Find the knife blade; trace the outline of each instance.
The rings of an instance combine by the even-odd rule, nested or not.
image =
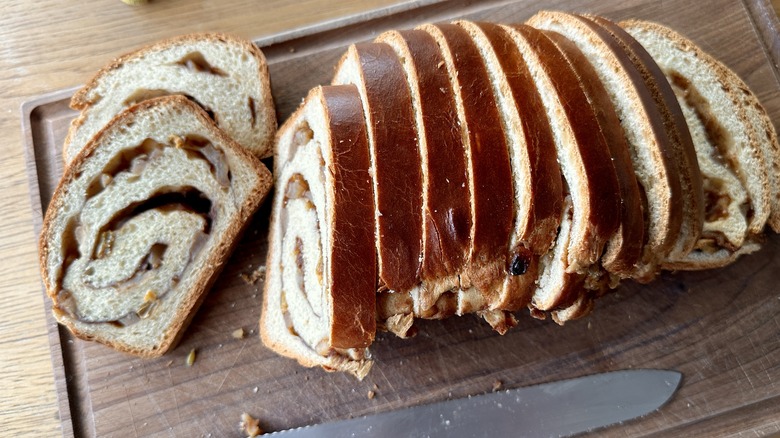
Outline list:
[[[677,371],[641,369],[609,372],[475,396],[418,406],[356,418],[276,432],[270,435],[283,438],[340,437],[425,437],[566,436],[589,431],[637,418],[655,411],[667,402],[678,388],[682,375]]]

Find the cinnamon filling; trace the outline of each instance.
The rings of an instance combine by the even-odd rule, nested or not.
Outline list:
[[[216,67],[209,63],[201,52],[196,51],[187,54],[174,64],[184,67],[193,72],[206,73],[222,77],[228,76],[226,72]]]
[[[709,142],[714,148],[712,155],[715,160],[728,166],[728,168],[737,173],[739,168],[737,164],[727,148],[727,145],[732,142],[730,135],[713,114],[709,103],[689,80],[678,72],[669,70],[668,75],[671,80],[671,84],[675,90],[676,94],[681,95],[684,99],[686,103],[694,112],[704,127]]]

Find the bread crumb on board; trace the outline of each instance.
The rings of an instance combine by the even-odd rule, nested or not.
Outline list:
[[[501,380],[497,379],[493,382],[492,389],[492,391],[495,392],[501,390],[503,387],[503,383]]]
[[[243,339],[245,336],[245,332],[243,328],[238,328],[231,333],[232,337],[236,339]]]
[[[263,434],[263,432],[259,425],[259,420],[244,412],[241,416],[240,427],[242,432],[246,433],[247,437],[252,438]]]
[[[196,351],[195,349],[191,349],[185,360],[185,363],[187,367],[191,367],[195,362],[196,358]]]
[[[244,280],[248,284],[252,285],[259,281],[265,281],[266,266],[262,265],[255,270],[248,274],[246,273],[241,273],[240,276],[242,280]]]
[[[367,394],[367,398],[370,400],[374,399],[376,395],[376,392],[373,390],[369,390]]]

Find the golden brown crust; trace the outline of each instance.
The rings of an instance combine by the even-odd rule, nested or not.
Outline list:
[[[350,48],[359,63],[360,75],[365,92],[362,96],[365,111],[369,125],[369,140],[373,161],[372,165],[374,176],[376,208],[379,213],[377,220],[378,232],[379,271],[380,281],[388,288],[395,291],[408,291],[416,285],[419,277],[422,233],[422,179],[417,138],[410,94],[403,70],[393,49],[385,43],[365,43],[354,45]],[[343,68],[345,56],[337,69]]]
[[[84,164],[90,159],[94,151],[101,146],[101,141],[113,131],[132,122],[137,113],[159,106],[180,106],[197,117],[199,121],[223,147],[229,149],[256,170],[259,179],[256,188],[240,209],[238,215],[240,219],[234,222],[226,229],[224,238],[206,261],[197,281],[171,323],[167,327],[162,342],[156,348],[148,350],[97,335],[90,335],[79,328],[80,323],[55,310],[54,317],[78,337],[85,340],[97,341],[120,351],[144,357],[156,357],[165,353],[176,345],[214,281],[249,219],[265,198],[272,183],[271,174],[262,163],[215,126],[213,122],[202,109],[182,96],[168,96],[145,101],[131,107],[120,113],[96,134],[66,169],[47,209],[39,241],[41,272],[46,289],[56,308],[58,291],[52,288],[46,264],[49,250],[47,240],[54,218],[63,206],[63,200],[70,184],[80,173]]]
[[[374,228],[374,196],[369,172],[370,162],[368,141],[360,96],[356,88],[351,86],[321,87],[321,101],[326,110],[330,141],[332,161],[328,170],[332,176],[332,185],[333,203],[330,287],[333,309],[330,332],[331,346],[338,348],[362,348],[372,344],[376,330],[375,312],[377,267]]]
[[[112,71],[121,67],[130,60],[142,57],[149,53],[163,50],[169,47],[210,40],[221,42],[227,42],[241,46],[256,59],[259,67],[258,74],[264,92],[261,96],[265,102],[258,102],[263,109],[266,126],[262,128],[264,132],[274,133],[277,127],[276,113],[271,92],[270,77],[265,57],[261,50],[253,43],[240,37],[222,33],[192,33],[178,36],[154,43],[121,55],[103,67],[80,89],[71,97],[70,106],[73,110],[82,111],[94,103],[88,96],[99,84],[102,79]],[[266,158],[271,156],[273,152],[273,136],[268,135],[264,144],[257,148],[266,152],[258,158]],[[71,142],[72,136],[78,126],[83,123],[83,113],[75,120],[63,143],[65,150]],[[63,149],[63,157],[68,156]]]

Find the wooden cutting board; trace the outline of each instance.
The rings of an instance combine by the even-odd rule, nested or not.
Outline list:
[[[550,321],[537,321],[522,314],[518,327],[501,337],[473,316],[419,324],[419,336],[406,341],[381,333],[372,349],[377,364],[362,383],[345,374],[330,374],[318,369],[306,369],[263,348],[256,333],[263,285],[241,279],[265,262],[268,206],[260,211],[177,349],[158,360],[142,360],[74,339],[49,316],[49,329],[63,431],[69,436],[239,436],[238,424],[242,411],[259,418],[264,429],[277,430],[491,391],[496,380],[510,388],[623,368],[673,368],[685,374],[682,387],[671,402],[653,415],[604,431],[608,435],[642,435],[660,431],[677,435],[711,435],[746,430],[757,433],[780,432],[780,339],[780,236],[770,235],[763,250],[719,271],[666,274],[650,285],[624,284],[617,292],[600,300],[592,316],[560,327]],[[656,20],[683,32],[735,70],[757,94],[777,125],[780,116],[780,86],[777,75],[778,41],[776,18],[767,0],[658,2],[653,0],[451,1],[413,3],[271,37],[258,41],[268,58],[280,121],[290,114],[312,86],[329,82],[336,62],[349,43],[368,40],[389,28],[409,28],[424,22],[461,18],[520,23],[541,8],[600,13],[612,19],[636,18]],[[75,114],[66,106],[73,89],[34,99],[23,106],[30,183],[38,227],[62,171],[60,149],[68,124]],[[192,367],[185,366],[185,357],[194,348],[198,358]],[[235,340],[230,334],[242,327],[248,336]]]

